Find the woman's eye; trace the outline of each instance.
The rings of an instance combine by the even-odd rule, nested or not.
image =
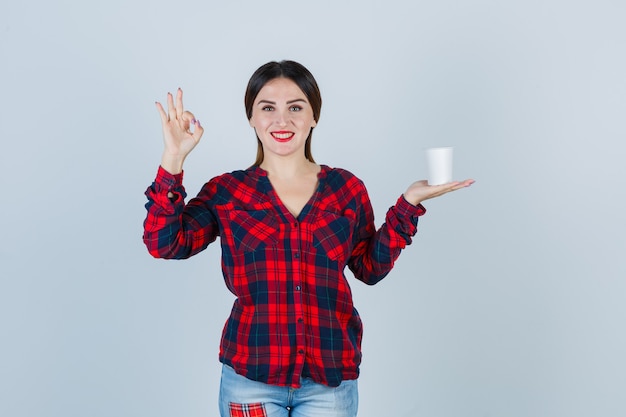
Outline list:
[[[294,112],[298,112],[298,111],[302,110],[302,108],[298,106],[292,106],[291,108],[290,106],[290,111]]]
[[[273,109],[274,108],[270,106],[266,106],[261,109],[264,111],[272,111]]]

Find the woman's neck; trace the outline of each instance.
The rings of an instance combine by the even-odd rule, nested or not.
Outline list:
[[[260,167],[267,172],[270,177],[286,179],[304,176],[319,172],[320,167],[316,164],[308,160],[303,155],[302,157],[292,158],[265,158]]]

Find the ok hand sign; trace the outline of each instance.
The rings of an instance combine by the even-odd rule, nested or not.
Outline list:
[[[182,98],[183,98],[183,91],[179,88],[176,95],[176,104],[171,93],[168,93],[167,100],[168,112],[166,113],[161,103],[156,102],[156,106],[161,118],[162,124],[164,143],[165,146],[161,164],[163,168],[172,174],[177,174],[181,172],[185,158],[194,148],[199,142],[204,130],[199,122],[191,112],[184,110]]]

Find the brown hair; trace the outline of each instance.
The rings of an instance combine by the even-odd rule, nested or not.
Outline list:
[[[252,118],[254,101],[262,88],[270,81],[277,78],[286,78],[294,81],[306,96],[309,102],[312,107],[314,120],[318,122],[320,114],[322,102],[320,91],[316,81],[310,71],[302,65],[294,61],[284,60],[279,62],[273,61],[263,65],[256,70],[250,79],[247,86],[244,101],[248,121]],[[311,140],[313,129],[312,127],[305,143],[305,156],[309,161],[314,162],[311,152]],[[264,154],[261,142],[257,136],[257,154],[254,166],[258,166],[263,162]]]

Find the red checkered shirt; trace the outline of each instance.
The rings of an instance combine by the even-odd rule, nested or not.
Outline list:
[[[198,195],[185,204],[186,193],[182,184],[182,174],[172,175],[160,167],[155,181],[145,192],[148,199],[143,239],[150,253],[157,258],[187,258],[203,250],[219,236],[222,250],[222,270],[227,287],[237,297],[224,328],[220,346],[220,361],[234,368],[237,373],[250,379],[274,385],[299,387],[301,375],[328,386],[338,386],[342,380],[357,379],[361,360],[362,323],[353,303],[351,290],[343,270],[347,265],[357,279],[372,285],[386,276],[403,248],[410,243],[417,229],[418,217],[425,213],[423,206],[413,206],[402,197],[388,210],[384,224],[376,231],[372,207],[365,187],[361,181],[348,171],[322,165],[319,175],[317,190],[296,219],[275,194],[265,171],[257,166],[215,177],[204,185]]]

